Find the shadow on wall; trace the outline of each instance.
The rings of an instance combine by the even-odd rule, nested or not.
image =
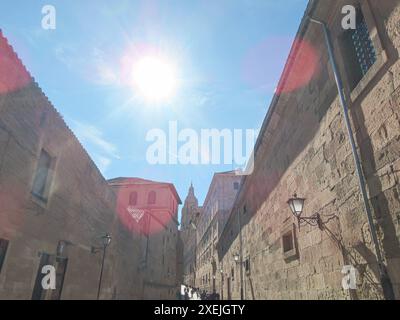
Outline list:
[[[308,146],[319,130],[320,122],[334,102],[337,97],[337,90],[333,81],[329,81],[327,68],[318,68],[322,70],[308,84],[310,90],[300,89],[290,94],[281,94],[275,108],[280,110],[278,128],[285,128],[285,130],[279,130],[269,137],[265,137],[269,144],[268,159],[262,157],[268,152],[256,155],[255,174],[246,177],[240,194],[233,209],[226,229],[232,230],[232,234],[224,231],[218,251],[220,261],[228,253],[232,244],[238,236],[239,232],[235,217],[242,208],[237,207],[240,203],[240,196],[246,199],[247,214],[242,216],[242,227],[246,226],[280,182],[282,177],[295,160]],[[377,195],[370,200],[382,234],[382,242],[389,270],[393,263],[390,258],[400,258],[400,248],[399,241],[396,237],[396,231],[393,218],[390,214],[387,192],[383,192],[382,182],[378,179],[374,179],[374,184],[370,178],[367,183],[369,189],[377,190]],[[365,118],[359,105],[355,104],[350,108],[352,118],[357,120],[356,136],[364,171],[367,177],[381,168],[376,161],[379,155],[374,154],[374,150],[370,139],[363,140],[368,134],[365,124]],[[342,251],[344,259],[358,267],[369,284],[377,290],[376,284],[379,277],[375,254],[361,241],[352,248],[370,264],[373,274],[363,270],[365,266],[360,265],[355,255],[350,253],[344,246],[341,239],[335,239]],[[380,21],[380,26],[377,20],[378,27],[384,30],[380,34],[389,58],[387,63],[368,86],[358,101],[363,101],[370,90],[385,77],[389,70],[399,58],[398,53],[384,29],[384,21]],[[393,141],[396,146],[382,151],[382,156],[389,156],[400,158],[399,149],[399,139]],[[396,7],[395,1],[388,1],[383,5],[379,4],[381,10],[387,17]],[[320,65],[327,66],[327,54],[325,46],[319,45],[321,61]],[[323,93],[319,83],[328,83],[329,87]],[[392,189],[393,197],[399,200],[396,187]],[[306,105],[303,101],[313,101],[312,105]],[[286,155],[285,161],[277,157]],[[373,1],[374,7],[378,7],[377,1]],[[338,129],[345,133],[345,127]],[[352,297],[357,298],[354,291]],[[303,127],[307,124],[306,131]],[[303,124],[296,126],[292,124]],[[297,99],[300,94],[301,99]],[[265,170],[262,166],[266,166]]]
[[[393,128],[388,128],[385,123],[378,129],[380,135],[373,137],[376,139],[381,139],[386,142],[382,149],[376,150],[372,143],[371,135],[366,126],[366,121],[370,120],[374,115],[370,115],[370,119],[366,119],[361,103],[371,91],[370,90],[385,76],[391,77],[391,82],[393,86],[390,99],[385,98],[376,109],[377,114],[381,106],[387,109],[392,109],[393,113],[400,115],[398,107],[400,103],[400,87],[394,88],[393,75],[389,70],[395,62],[399,60],[399,51],[393,45],[387,33],[382,21],[376,20],[378,30],[380,36],[385,44],[385,49],[389,58],[389,62],[380,71],[378,75],[368,86],[355,102],[350,110],[356,129],[356,138],[365,178],[368,189],[371,195],[370,201],[377,224],[378,234],[381,240],[381,244],[389,275],[393,280],[393,274],[390,274],[391,270],[395,269],[396,259],[400,259],[400,244],[399,240],[396,236],[396,230],[394,222],[395,216],[390,214],[391,206],[390,208],[389,199],[400,204],[400,200],[398,192],[399,182],[395,179],[393,187],[386,190],[382,184],[382,180],[378,173],[384,167],[400,158],[400,135],[387,142],[388,132]],[[367,261],[376,261],[375,252],[371,252],[362,241],[355,248],[360,255]],[[384,16],[388,16],[394,9],[393,5],[395,1],[389,1],[385,2],[379,2],[379,7]],[[388,169],[390,174],[395,178],[395,173],[392,165]],[[374,273],[377,279],[379,279],[378,271],[374,266]],[[397,287],[397,298],[400,293]],[[377,6],[378,1],[374,1]],[[377,145],[377,140],[373,142]]]
[[[376,258],[373,252],[361,241],[355,246],[356,253],[352,252],[352,250],[347,249],[343,241],[339,217],[335,216],[335,220],[338,226],[337,230],[339,230],[336,235],[325,223],[324,226],[324,232],[326,232],[331,240],[338,246],[343,258],[344,265],[350,265],[357,269],[359,275],[358,279],[359,279],[358,283],[362,283],[363,289],[368,290],[369,293],[373,292],[372,296],[376,299],[380,299],[381,295],[380,296],[381,288],[376,279],[379,279],[379,271],[377,265]],[[361,264],[359,258],[356,257],[358,252],[367,261],[374,261],[375,263],[369,265],[370,270],[367,270],[365,262]],[[350,288],[350,299],[358,301],[359,297],[356,290]]]
[[[263,138],[269,143],[268,151],[258,149],[255,161],[255,166],[253,174],[244,178],[243,186],[239,193],[237,200],[242,197],[246,197],[247,214],[243,214],[241,219],[242,226],[247,225],[252,218],[253,214],[257,212],[265,201],[279,184],[281,179],[288,169],[296,159],[307,147],[314,138],[319,129],[321,119],[325,116],[330,106],[336,98],[336,88],[333,83],[327,83],[328,73],[326,68],[321,67],[327,64],[327,53],[325,48],[321,48],[319,65],[318,70],[311,82],[291,93],[283,93],[279,95],[275,109],[279,109],[279,121],[276,127],[286,130],[276,130],[272,136]],[[222,233],[222,242],[224,242],[224,248],[220,247],[219,254],[220,259],[225,255],[238,235],[239,230],[236,226],[237,218],[232,216],[236,215],[237,210],[242,208],[234,207],[226,225],[226,229],[234,230],[232,234]],[[327,84],[323,96],[318,93],[320,88],[317,83]],[[302,125],[297,126],[292,123],[307,123],[307,129]],[[299,95],[305,97],[302,102],[296,101]],[[312,104],[306,104],[305,100],[315,102]],[[267,161],[262,157],[268,152]],[[300,59],[298,63],[302,64],[302,56]],[[246,194],[241,194],[245,190]]]

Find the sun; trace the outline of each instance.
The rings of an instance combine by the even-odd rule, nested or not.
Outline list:
[[[147,56],[140,59],[133,65],[132,74],[133,84],[135,88],[146,101],[151,102],[164,102],[170,99],[175,95],[178,81],[177,80],[176,71],[173,64],[163,58],[155,56]]]

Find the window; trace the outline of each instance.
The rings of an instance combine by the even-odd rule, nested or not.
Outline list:
[[[295,235],[296,235],[295,230],[295,225],[291,224],[284,229],[282,233],[281,240],[282,250],[283,256],[285,260],[290,260],[298,258],[298,254],[297,249]]]
[[[288,233],[282,236],[283,250],[283,252],[286,253],[294,249],[293,242],[293,237],[291,232]]]
[[[68,259],[66,258],[60,257],[56,259],[57,264],[56,267],[56,289],[51,292],[51,300],[60,300],[64,281],[65,276],[67,267]]]
[[[148,204],[155,204],[156,202],[156,195],[155,191],[151,191],[148,196]]]
[[[234,182],[234,190],[238,190],[239,188],[239,183],[238,182]]]
[[[32,295],[32,300],[60,300],[67,268],[68,259],[63,257],[57,257],[54,255],[50,255],[46,253],[41,253],[41,257],[36,279]],[[42,273],[42,268],[47,265],[51,265],[55,267],[55,272],[56,286],[55,290],[47,290],[43,289],[42,285],[42,281],[46,274]]]
[[[32,194],[36,197],[43,201],[47,201],[47,197],[49,189],[51,182],[51,172],[53,164],[53,160],[50,156],[46,151],[42,150],[39,159],[34,179],[32,190]]]
[[[232,266],[231,271],[231,277],[233,283],[234,280],[234,269]]]
[[[129,205],[132,205],[133,206],[137,204],[137,201],[138,195],[136,191],[132,192],[131,191],[129,198]]]
[[[44,110],[41,114],[39,124],[40,127],[43,128],[46,122],[47,118],[47,112],[45,111]]]
[[[377,60],[377,54],[372,40],[370,36],[369,30],[362,11],[360,7],[357,10],[357,16],[356,29],[351,29],[346,31],[343,36],[344,58],[346,68],[348,71],[349,82],[351,90],[355,89],[358,84]]]
[[[1,272],[3,264],[5,260],[6,255],[8,247],[9,241],[4,239],[0,239],[0,272]]]
[[[246,274],[250,274],[250,259],[248,256],[244,262],[244,266]]]
[[[41,253],[41,256],[38,270],[34,287],[32,296],[32,300],[44,300],[45,298],[46,292],[43,288],[41,283],[45,275],[45,274],[42,273],[42,268],[46,265],[52,265],[53,260],[51,255],[50,255],[46,253]]]

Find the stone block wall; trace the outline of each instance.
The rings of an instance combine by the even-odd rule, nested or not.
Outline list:
[[[240,267],[233,261],[232,254],[241,251],[244,260],[250,259],[250,271],[243,270],[244,299],[382,299],[382,294],[374,249],[356,175],[354,163],[334,81],[320,27],[316,25],[311,25],[304,19],[298,35],[309,43],[317,51],[318,63],[312,78],[306,85],[289,92],[283,92],[275,97],[265,122],[256,153],[254,173],[246,178],[218,245],[220,258],[223,264],[224,298],[231,297],[237,300],[240,296]],[[400,201],[399,197],[400,113],[399,59],[400,45],[400,3],[396,1],[379,1],[371,0],[362,2],[369,10],[366,14],[371,34],[379,39],[382,46],[377,65],[362,81],[361,89],[350,92],[344,65],[345,57],[338,44],[340,32],[341,7],[348,3],[344,1],[310,2],[309,10],[313,10],[312,15],[328,22],[335,45],[335,52],[346,89],[346,93],[350,106],[350,115],[362,164],[380,245],[396,297],[400,299],[400,244]],[[299,227],[286,202],[295,192],[306,199],[303,215],[308,216],[318,212],[324,224],[323,231],[315,226],[303,225]],[[344,265],[353,265],[357,271],[357,284],[355,290],[345,290],[342,286]],[[281,85],[285,86],[284,77],[297,77],[295,63],[302,63],[302,54],[290,57]],[[291,232],[293,239],[293,250],[283,252],[283,236]],[[239,229],[242,233],[243,245],[240,251]],[[237,223],[240,214],[241,228]]]
[[[115,213],[116,197],[96,166],[58,113],[26,70],[1,33],[0,34],[0,229],[0,239],[9,240],[8,248],[0,274],[0,299],[31,299],[42,252],[55,256],[60,242],[66,243],[62,255],[68,259],[61,299],[96,299],[99,280],[102,253],[91,253],[91,246],[98,247],[102,245],[101,237],[109,232],[113,238],[106,255],[101,293],[101,298],[107,299],[118,298],[140,298],[136,261],[140,248],[131,235],[124,230]],[[41,201],[31,193],[39,157],[42,149],[49,153],[54,159],[47,201]]]

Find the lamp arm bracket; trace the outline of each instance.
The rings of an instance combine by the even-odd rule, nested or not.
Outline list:
[[[318,226],[322,231],[323,227],[323,223],[322,221],[319,213],[315,213],[314,215],[307,217],[299,217],[299,223],[303,221],[312,226]]]

